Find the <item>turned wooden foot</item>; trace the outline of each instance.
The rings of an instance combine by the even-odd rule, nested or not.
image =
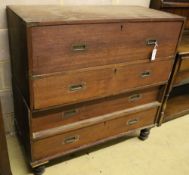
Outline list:
[[[150,133],[150,128],[145,128],[147,129],[142,129],[139,136],[139,139],[144,141],[145,140],[147,139]]]
[[[45,166],[43,165],[44,166],[40,166],[33,169],[34,175],[42,175],[45,171]]]

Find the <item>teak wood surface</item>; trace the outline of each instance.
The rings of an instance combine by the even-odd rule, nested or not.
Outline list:
[[[157,108],[153,108],[151,109],[136,113],[137,114],[132,114],[128,116],[122,117],[90,126],[91,127],[85,127],[81,129],[66,133],[67,134],[57,135],[57,136],[44,139],[34,142],[33,147],[33,152],[34,152],[33,156],[34,160],[39,160],[48,156],[51,156],[60,152],[62,152],[77,148],[83,145],[86,145],[90,143],[90,144],[102,139],[110,137],[118,134],[126,132],[129,130],[133,130],[140,127],[149,125],[154,123],[155,119],[154,117],[157,111]],[[68,144],[64,143],[65,139],[73,136],[79,136],[78,140],[73,141],[73,144]],[[136,124],[129,124],[129,121],[136,121]]]
[[[7,7],[10,9],[21,18],[24,23],[29,26],[52,25],[69,24],[98,23],[124,22],[129,21],[135,22],[136,21],[174,21],[178,20],[178,21],[182,20],[180,16],[175,15],[168,13],[164,13],[143,7],[137,6],[50,6],[46,5],[46,6],[42,5],[24,6],[16,6],[12,5]]]
[[[173,87],[182,85],[187,84],[189,83],[189,33],[187,32],[185,32],[182,37],[181,43],[180,44],[178,48],[177,61],[177,63],[175,63],[179,66],[177,66],[176,75],[174,78]]]
[[[52,106],[63,104],[71,104],[79,102],[97,98],[121,93],[126,92],[130,90],[152,85],[160,85],[166,83],[169,77],[173,62],[172,60],[167,60],[169,61],[164,61],[152,63],[137,64],[131,65],[125,65],[103,68],[105,69],[84,70],[67,73],[62,74],[54,76],[50,76],[34,80],[33,81],[33,91],[34,109],[46,108]],[[69,88],[73,86],[79,86],[81,89],[73,90]],[[160,67],[162,71],[157,71]]]
[[[188,97],[189,91],[186,89],[188,89],[189,79],[189,37],[188,33],[183,35],[181,43],[178,49],[178,52],[174,67],[170,81],[170,85],[168,93],[170,97],[165,104],[166,104],[164,120],[162,121],[166,122],[176,118],[180,117],[189,113],[189,102]],[[178,90],[179,91],[181,92],[177,94]]]
[[[189,9],[188,11],[189,5],[189,1],[187,0],[151,0],[150,7],[154,9],[162,10],[163,11],[168,12],[179,15],[183,16],[187,18],[185,28],[188,29],[189,29]]]
[[[33,55],[35,50],[32,46],[32,39],[33,41],[32,33],[33,29],[37,29],[39,27],[27,27],[27,24],[34,20],[32,16],[38,15],[38,20],[46,21],[39,15],[43,15],[43,10],[37,13],[35,10],[43,9],[50,14],[51,14],[55,22],[57,17],[56,12],[53,16],[54,9],[59,8],[63,17],[64,13],[69,14],[73,12],[72,7],[53,7],[46,8],[46,6],[39,7],[35,6],[30,7],[16,6],[12,6],[7,8],[8,15],[8,19],[10,19],[9,28],[17,29],[10,32],[10,43],[13,39],[15,44],[19,45],[19,48],[15,49],[15,47],[10,47],[12,55],[13,73],[13,77],[15,82],[21,90],[21,92],[31,108],[35,108],[35,97],[33,97],[35,89],[33,89],[32,72],[32,68],[34,64]],[[132,61],[137,60],[139,55],[143,54],[142,58],[138,58],[141,59],[145,59],[149,62],[151,53],[153,49],[153,46],[147,47],[146,44],[147,40],[158,40],[159,38],[160,43],[158,43],[160,50],[164,47],[160,45],[164,43],[172,48],[169,52],[162,50],[163,53],[168,53],[161,55],[170,58],[175,55],[174,54],[177,44],[173,44],[178,40],[180,34],[179,27],[183,22],[183,18],[165,13],[160,13],[157,11],[140,7],[124,7],[106,7],[114,10],[121,20],[123,14],[125,22],[129,19],[133,21],[134,24],[131,24],[131,26],[135,25],[139,26],[140,23],[136,24],[134,23],[135,21],[142,22],[142,26],[147,25],[146,27],[150,29],[149,33],[146,33],[146,38],[141,38],[141,40],[135,39],[142,36],[140,32],[133,32],[129,45],[134,45],[133,40],[137,42],[134,43],[139,46],[135,47],[135,52],[130,52],[132,57],[133,57]],[[164,24],[166,31],[172,32],[172,36],[167,33],[167,35],[159,35],[158,30],[154,29],[157,27],[152,28],[152,25],[145,20],[150,20],[151,23],[156,22],[159,24],[158,28],[162,28],[161,26]],[[49,62],[48,66],[44,65],[42,69],[49,68],[40,76],[46,75],[54,69],[54,66],[58,59],[52,59],[56,61]],[[96,13],[100,15],[98,8],[108,15],[110,15],[106,8],[102,7],[91,7],[92,9],[96,9]],[[48,47],[48,43],[44,42],[41,44],[37,44],[38,46],[42,45],[46,45],[46,51],[51,53],[48,55],[53,55],[57,53],[51,52]],[[103,57],[100,57],[101,59],[98,64],[107,64],[107,61],[111,55],[106,55],[105,63],[102,62]],[[62,69],[63,71],[66,64],[60,64],[56,67],[58,72]],[[122,62],[129,56],[123,52],[122,59],[123,60],[115,59],[118,62]],[[31,9],[34,12],[28,16],[30,16],[30,22],[26,20],[28,14]],[[78,61],[74,61],[71,65],[78,67]],[[108,25],[115,30],[114,23],[110,24],[110,21]],[[69,18],[69,21],[73,23],[75,22],[75,18]],[[84,15],[82,15],[79,19],[83,21],[85,20]],[[86,34],[87,38],[94,38],[96,37]],[[57,41],[53,37],[49,42]],[[140,54],[136,54],[138,49],[141,49]],[[87,62],[90,66],[91,56]],[[69,57],[66,61],[67,65],[70,61]],[[105,45],[104,52],[107,49],[108,45]],[[38,61],[37,65],[41,65],[41,61]],[[73,7],[76,11],[81,9]],[[104,17],[100,22],[100,18],[98,23],[103,22]],[[88,13],[82,12],[88,17]],[[116,32],[112,32],[112,36],[114,36]],[[64,25],[64,18],[62,17],[62,21]],[[111,59],[109,63],[116,63],[115,61],[111,62]],[[169,36],[166,41],[163,39]],[[58,49],[59,44],[55,45]],[[83,68],[87,65],[82,64]],[[143,11],[143,15],[141,16],[141,11]],[[162,16],[161,21],[158,19]],[[120,23],[119,26],[118,24],[120,34]],[[19,18],[14,14],[16,13],[19,17]],[[162,23],[166,21],[168,24]],[[141,42],[141,46],[137,44]],[[145,49],[141,50],[145,45]],[[118,23],[120,21],[116,18]],[[133,50],[131,48],[126,50]],[[80,55],[82,53],[75,53]],[[93,58],[93,61],[91,63],[95,63]],[[170,22],[174,20],[176,22]],[[166,26],[170,24],[170,27]],[[145,31],[143,28],[143,34]],[[43,25],[42,21],[40,24]],[[18,29],[21,28],[21,31]],[[57,25],[54,27],[58,27]],[[174,37],[175,39],[171,38]]]
[[[151,0],[151,2],[150,7],[156,9],[173,13],[174,14],[181,15],[186,17],[185,30],[183,34],[182,39],[177,51],[178,52],[176,58],[169,83],[164,102],[163,107],[164,105],[162,112],[162,120],[160,120],[160,125],[162,121],[166,122],[171,120],[182,116],[188,113],[189,110],[187,109],[189,101],[187,100],[188,94],[189,93],[184,91],[189,83],[189,1],[187,0]],[[179,89],[182,92],[186,92],[181,95],[176,93]]]
[[[8,6],[7,10],[12,70],[12,77],[17,131],[27,151],[28,159],[32,167],[40,166],[50,160],[109,140],[123,136],[135,130],[149,133],[149,128],[154,127],[157,123],[167,84],[173,64],[176,51],[183,27],[184,21],[182,17],[142,7],[110,6],[71,7],[53,6]],[[155,61],[151,61],[151,55],[156,44],[158,49]]]
[[[180,95],[178,95],[169,99],[167,103],[167,106],[165,111],[165,115],[164,122],[170,121],[171,120],[185,115],[189,113],[189,90],[188,93]]]
[[[159,101],[160,90],[159,87],[151,87],[153,88],[149,88],[128,93],[110,97],[104,98],[97,100],[85,103],[81,103],[57,109],[57,111],[53,110],[47,112],[47,111],[38,112],[33,114],[32,123],[32,131],[35,132],[47,129],[59,127],[58,126],[69,124],[98,116],[100,116],[114,112],[123,110],[129,108],[135,107],[144,104],[151,103],[155,101]]]
[[[97,24],[67,25],[33,27],[31,30],[32,63],[31,72],[32,75],[38,75],[77,69],[121,63],[132,61],[145,60],[150,61],[151,53],[154,47],[154,44],[148,45],[148,40],[153,40],[157,41],[158,47],[158,51],[156,57],[156,61],[163,60],[174,57],[177,41],[179,37],[179,33],[182,23],[169,22],[146,22],[141,25],[141,22],[119,23]]]

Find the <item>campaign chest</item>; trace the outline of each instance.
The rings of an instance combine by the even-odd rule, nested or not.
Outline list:
[[[11,6],[7,8],[12,68],[12,77],[17,130],[26,148],[29,160],[33,168],[46,163],[50,160],[106,141],[126,135],[132,131],[141,130],[140,138],[145,139],[149,133],[149,129],[156,125],[168,80],[172,69],[176,51],[184,22],[182,17],[142,7],[112,6],[69,7],[53,6]]]

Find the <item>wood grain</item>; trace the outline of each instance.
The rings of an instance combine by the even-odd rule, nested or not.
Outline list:
[[[114,22],[137,21],[148,21],[153,19],[153,21],[183,21],[182,17],[172,14],[164,13],[143,7],[135,6],[46,6],[42,5],[42,6],[37,5],[29,6],[12,6],[7,7],[14,11],[27,25],[32,26],[47,25],[70,24],[75,23],[79,24],[88,23],[95,23]]]
[[[13,83],[13,87],[14,101],[14,107],[15,121],[15,125],[17,133],[22,144],[27,154],[27,157],[30,161],[31,157],[31,153],[30,136],[30,111],[27,105],[27,103],[21,93],[19,88],[18,87],[15,83]]]
[[[33,136],[33,140],[38,140],[43,139],[47,137],[54,136],[63,133],[69,132],[73,130],[79,129],[87,127],[91,125],[97,124],[103,122],[107,122],[107,121],[122,117],[126,115],[130,115],[130,114],[138,112],[138,111],[147,110],[151,108],[159,107],[162,104],[158,102],[152,102],[154,103],[150,103],[138,106],[132,108],[128,108],[123,110],[110,113],[100,116],[96,116],[96,117],[73,123],[65,125],[59,126],[55,128],[46,129],[38,132],[35,132],[31,135]]]
[[[186,91],[182,87],[186,87],[187,89],[187,85],[189,82],[189,64],[188,60],[189,54],[189,31],[188,33],[189,25],[189,1],[187,0],[151,0],[151,2],[150,7],[159,10],[168,12],[186,17],[185,28],[184,34],[180,37],[181,41],[178,47],[178,53],[176,57],[175,61],[170,78],[168,83],[167,88],[162,105],[159,120],[159,126],[163,122],[179,117],[183,114],[187,114],[185,108],[187,107],[186,103],[186,99],[184,98],[184,94],[187,96],[188,93],[183,93],[182,95],[178,93],[180,89],[180,92]]]
[[[67,25],[35,27],[31,29],[32,41],[31,40],[32,50],[32,61],[33,63],[31,72],[34,75],[46,74],[55,72],[59,72],[67,70],[78,69],[90,67],[101,66],[109,64],[124,63],[122,62],[141,60],[146,60],[150,62],[152,51],[155,45],[156,44],[147,45],[147,40],[156,40],[158,44],[158,51],[156,56],[156,60],[165,60],[163,59],[174,57],[175,52],[177,45],[177,41],[179,37],[182,24],[181,22],[147,22],[143,23],[120,23],[99,24]],[[81,46],[86,47],[78,51],[74,50],[73,46]]]
[[[15,13],[9,9],[7,9],[8,28],[9,36],[9,41],[11,57],[12,78],[12,80],[16,83],[25,99],[28,102],[26,103],[30,103],[29,94],[29,65],[27,57],[28,56],[27,39],[27,30],[25,25],[21,19],[16,16],[15,17]]]
[[[184,56],[189,56],[189,48],[188,50],[189,46],[189,33],[188,32],[184,34],[183,34],[181,42],[178,48],[179,55]]]
[[[178,72],[175,78],[173,87],[180,86],[186,84],[188,84],[189,82],[189,71],[184,71],[182,72]]]
[[[148,85],[161,84],[165,83],[168,80],[170,72],[172,68],[172,59],[167,61],[155,62],[141,64],[125,65],[110,67],[101,69],[87,70],[88,71],[83,70],[74,72],[69,72],[53,76],[46,77],[33,80],[33,88],[34,108],[36,109],[45,108],[58,105],[75,103],[92,99],[99,97],[122,93],[136,88],[148,86]],[[70,85],[80,85],[83,87],[78,90],[74,91],[70,91]],[[146,76],[143,78],[143,74],[150,74]],[[158,71],[159,67],[161,67],[161,71]]]
[[[151,8],[160,10],[165,11],[170,13],[175,14],[186,17],[187,18],[185,28],[188,29],[189,29],[189,14],[188,7],[189,9],[189,4],[188,0],[169,0],[171,1],[165,0],[151,0],[150,6]]]
[[[183,116],[189,113],[189,94],[182,94],[184,95],[179,95],[169,99],[167,103],[167,106],[165,112],[164,122],[169,121],[176,118]]]
[[[179,68],[178,68],[176,76],[174,78],[174,82],[173,86],[176,87],[174,86],[179,86],[184,84],[188,84],[189,82],[189,57],[183,56],[179,56]]]
[[[146,111],[141,112],[137,113],[117,119],[105,122],[78,130],[74,131],[68,133],[45,139],[43,139],[33,143],[33,152],[34,150],[33,159],[34,161],[46,157],[53,155],[60,154],[63,152],[73,149],[78,148],[84,145],[91,144],[100,140],[106,138],[117,135],[121,133],[141,127],[141,126],[153,124],[155,119],[154,117],[158,109],[154,108]],[[68,144],[64,144],[64,139],[72,136],[79,136],[79,140],[73,143]],[[137,123],[132,125],[128,125],[128,121],[132,120],[137,118],[138,122]]]
[[[179,72],[188,71],[189,69],[189,57],[182,57],[181,60],[181,64],[179,70]]]
[[[54,158],[69,154],[79,150],[99,144],[111,139],[123,136],[134,130],[146,130],[156,125],[161,108],[161,104],[164,100],[168,81],[173,64],[176,49],[183,29],[184,19],[179,16],[142,7],[110,6],[71,7],[59,6],[8,6],[7,10],[12,67],[14,100],[17,132],[22,143],[26,150],[28,160],[33,168],[45,164]],[[158,43],[158,50],[155,62],[150,60],[156,39]],[[153,40],[151,45],[147,47],[147,40]],[[133,101],[133,96],[138,99]]]
[[[32,119],[32,131],[35,132],[42,130],[53,128],[80,121],[95,117],[99,117],[103,115],[133,107],[157,101],[159,100],[159,87],[154,87],[152,88],[148,88],[144,90],[140,90],[129,93],[119,95],[105,98],[85,103],[82,103],[69,106],[65,107],[55,110],[46,111],[34,113]]]

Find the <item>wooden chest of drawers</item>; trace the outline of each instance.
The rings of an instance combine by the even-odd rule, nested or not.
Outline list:
[[[177,53],[177,54],[174,65],[168,85],[168,86],[165,97],[162,107],[161,118],[160,116],[159,126],[162,122],[166,122],[171,120],[185,115],[189,113],[189,93],[188,89],[189,85],[189,1],[187,0],[151,0],[151,2],[150,7],[156,9],[173,13],[179,15],[185,16],[186,18],[185,29],[181,38],[181,42],[178,48]]]
[[[169,81],[169,84],[168,89],[166,95],[169,98],[165,98],[164,105],[163,104],[164,110],[163,108],[164,115],[160,117],[162,118],[162,122],[166,122],[176,118],[181,117],[189,113],[189,32],[185,31],[180,44],[178,48],[178,51],[174,65],[174,66],[171,77]]]
[[[150,128],[156,125],[159,111],[173,64],[178,42],[183,28],[184,19],[178,16],[160,12],[142,7],[110,6],[94,7],[96,6],[83,7],[37,6],[11,6],[7,8],[13,80],[13,86],[17,129],[27,151],[30,163],[39,174],[40,169],[39,165],[44,164],[54,158],[116,138],[135,130],[141,130],[140,139],[146,139]],[[158,50],[156,55],[154,49]]]
[[[180,63],[177,63],[178,67],[177,65],[177,76],[175,78],[174,82],[174,86],[179,86],[183,84],[188,84],[189,82],[189,33],[183,36],[182,41],[178,49],[178,58],[179,56],[178,61]]]

